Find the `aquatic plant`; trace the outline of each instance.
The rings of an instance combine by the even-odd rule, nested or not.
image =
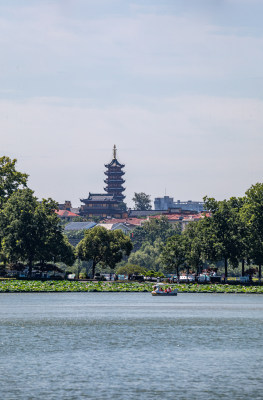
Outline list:
[[[2,280],[0,283],[0,293],[11,292],[151,292],[153,284],[148,282],[99,282],[64,281],[48,281]],[[177,288],[179,293],[256,293],[263,294],[263,286],[224,285],[220,284],[215,285],[209,284],[200,285],[198,284],[177,284],[172,287]]]

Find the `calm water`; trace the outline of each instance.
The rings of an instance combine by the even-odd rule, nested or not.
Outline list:
[[[42,399],[192,399],[263,399],[263,295],[181,294],[177,297],[157,298],[147,293],[114,294],[106,293],[54,294],[0,294],[0,398],[13,400]]]

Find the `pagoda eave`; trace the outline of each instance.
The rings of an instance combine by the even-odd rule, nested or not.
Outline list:
[[[108,164],[104,164],[105,167],[108,168],[115,167],[120,168],[124,168],[125,166],[125,164],[121,164],[116,160],[112,160],[112,162]],[[115,161],[116,162],[115,164],[117,165],[114,165],[114,163]]]

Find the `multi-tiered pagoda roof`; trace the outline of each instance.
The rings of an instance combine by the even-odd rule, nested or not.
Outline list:
[[[113,157],[112,161],[108,164],[104,164],[107,169],[104,174],[108,177],[104,180],[106,187],[103,189],[109,194],[114,195],[115,199],[120,202],[124,202],[123,201],[125,197],[123,193],[126,189],[122,186],[125,182],[125,181],[122,176],[126,173],[122,170],[125,166],[126,165],[120,163],[117,159],[116,155],[117,151],[116,147],[114,144],[113,153]]]

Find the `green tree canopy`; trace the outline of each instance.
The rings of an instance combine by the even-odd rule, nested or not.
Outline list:
[[[179,270],[184,264],[186,260],[186,255],[187,241],[184,235],[176,234],[168,239],[166,243],[162,250],[161,257],[165,266],[164,268],[166,272],[170,273],[174,273],[176,271],[178,277],[179,275]]]
[[[261,269],[263,262],[263,183],[257,183],[251,186],[246,192],[246,196],[241,212],[242,219],[246,225],[247,229],[247,240],[248,246],[247,252],[249,258],[254,260],[254,261],[259,267],[259,277],[261,280]]]
[[[8,157],[4,156],[0,158],[0,209],[3,205],[11,195],[14,192],[21,187],[26,187],[28,175],[27,174],[16,171],[16,168],[15,168],[17,160],[15,159],[12,160]]]
[[[50,199],[39,202],[30,189],[19,189],[11,195],[4,205],[0,213],[1,243],[1,253],[3,258],[10,262],[19,262],[17,261],[27,262],[29,266],[29,274],[31,274],[33,263],[37,261],[43,264],[49,261],[58,261],[67,262],[70,266],[74,261],[74,252],[73,248],[62,233],[62,228],[59,222],[59,218],[54,211],[57,207],[57,203]]]
[[[150,195],[145,194],[144,192],[139,192],[141,193],[134,193],[134,196],[132,200],[133,200],[135,209],[140,210],[150,210],[152,209]]]
[[[121,230],[109,231],[104,228],[105,227],[97,226],[85,232],[85,236],[78,244],[76,249],[78,257],[82,260],[88,261],[92,260],[93,264],[92,270],[93,278],[95,275],[95,269],[97,264],[100,263],[105,266],[108,265],[112,269],[114,269],[115,265],[122,260],[124,255],[129,255],[132,249],[132,244],[130,238],[125,235]]]
[[[145,270],[145,269],[140,266],[135,264],[127,263],[127,264],[118,268],[117,267],[116,274],[121,275],[133,275],[131,274],[138,275],[144,275],[146,271]]]
[[[205,225],[204,220],[198,220],[200,221],[190,222],[183,233],[186,240],[187,245],[185,254],[186,260],[187,265],[195,269],[198,274],[203,263],[203,259],[205,251],[206,239],[205,230]]]
[[[167,217],[163,216],[159,218],[152,218],[148,221],[144,222],[141,227],[136,227],[133,232],[132,242],[135,250],[137,250],[146,242],[153,245],[156,240],[160,240],[161,242],[165,242],[168,238],[181,231],[179,225],[172,226],[168,221]]]
[[[213,261],[224,260],[225,270],[225,276],[227,279],[228,269],[228,260],[234,268],[237,266],[242,253],[244,228],[242,222],[240,214],[240,208],[241,200],[232,197],[230,200],[217,201],[213,198],[204,197],[205,204],[205,208],[210,211],[211,211],[212,215],[208,220],[209,230],[207,230],[208,235],[207,238],[210,243],[208,258]]]
[[[135,264],[139,265],[146,270],[152,269],[156,271],[161,269],[162,267],[162,261],[160,256],[161,252],[161,243],[158,239],[152,244],[146,241],[143,245],[138,251],[134,252],[131,253],[128,259],[128,263]]]

